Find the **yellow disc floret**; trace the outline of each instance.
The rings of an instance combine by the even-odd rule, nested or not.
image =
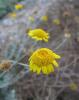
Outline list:
[[[40,29],[36,29],[29,31],[28,35],[32,38],[38,41],[44,40],[42,41],[48,42],[49,37],[48,32],[47,34],[44,30]]]
[[[41,49],[37,49],[32,55],[29,59],[29,64],[30,70],[37,73],[38,74],[42,73],[41,72],[45,74],[51,74],[49,73],[54,72],[54,68],[59,66],[58,65],[58,64],[55,59],[60,59],[60,56],[56,54],[51,50],[47,48],[39,48]]]

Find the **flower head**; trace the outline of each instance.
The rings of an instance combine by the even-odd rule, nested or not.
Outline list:
[[[48,22],[48,17],[47,16],[43,16],[42,15],[41,20],[46,22],[47,20]]]
[[[0,70],[4,71],[10,68],[11,66],[11,64],[9,60],[5,60],[1,62],[3,63],[0,64]]]
[[[33,16],[29,16],[28,19],[30,22],[34,22],[35,20]]]
[[[36,72],[38,74],[42,73],[41,72],[45,74],[51,74],[49,73],[54,72],[54,68],[57,67],[58,69],[58,64],[55,59],[60,59],[60,56],[56,54],[51,50],[47,48],[39,48],[41,49],[37,49],[32,55],[29,59],[29,63],[30,71]]]
[[[19,10],[23,8],[25,6],[21,4],[16,4],[15,7],[16,10]]]
[[[69,86],[70,89],[73,90],[77,90],[78,88],[77,84],[75,83],[71,83]]]
[[[54,19],[53,22],[55,25],[60,25],[60,20],[58,19]]]
[[[16,12],[11,12],[13,13],[9,13],[8,15],[13,18],[16,18],[17,15]]]
[[[32,38],[36,40],[37,41],[41,41],[42,40],[46,42],[48,42],[49,36],[47,35],[49,34],[44,31],[45,30],[39,29],[36,29],[29,31],[28,35]]]

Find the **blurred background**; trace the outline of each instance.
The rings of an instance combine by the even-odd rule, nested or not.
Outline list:
[[[0,0],[0,100],[79,100],[79,0]],[[58,61],[60,70],[58,72],[57,70],[52,74],[48,75],[44,75],[42,74],[38,75],[34,73],[29,72],[29,65],[28,60],[30,56],[34,51],[35,50],[41,47],[46,47],[51,49],[55,52],[61,56],[61,60]],[[50,38],[48,43],[41,42],[36,42],[33,40],[29,38],[28,34],[29,30],[34,29],[38,29],[36,28],[40,28],[44,30],[48,33],[49,33]]]

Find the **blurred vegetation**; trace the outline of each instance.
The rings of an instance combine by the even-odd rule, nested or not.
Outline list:
[[[14,9],[14,5],[18,2],[22,1],[24,0],[0,0],[0,19],[2,19],[7,13],[12,11]]]
[[[5,96],[6,95],[2,93],[1,88],[0,90],[0,99],[3,100],[4,100]]]

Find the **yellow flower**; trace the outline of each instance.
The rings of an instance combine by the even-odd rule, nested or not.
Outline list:
[[[41,49],[37,49],[32,55],[29,59],[29,67],[30,71],[35,72],[38,74],[40,74],[42,72],[44,74],[49,74],[55,71],[54,70],[55,67],[58,68],[58,64],[55,59],[60,59],[60,56],[56,54],[51,50],[47,48],[39,48]]]
[[[47,35],[49,34],[44,31],[45,30],[39,29],[36,29],[29,31],[28,35],[32,38],[36,40],[37,41],[41,41],[42,40],[46,42],[48,42],[49,36]]]
[[[43,21],[48,21],[48,17],[46,16],[42,16],[41,19]]]
[[[21,4],[16,4],[15,7],[16,10],[19,10],[23,8],[25,6]]]
[[[33,16],[29,16],[28,19],[30,22],[34,22],[35,21]]]
[[[11,17],[16,18],[17,14],[14,12],[7,14]]]
[[[58,19],[54,19],[53,22],[54,24],[59,25],[60,24],[60,20]]]
[[[78,88],[79,87],[75,84],[77,83],[71,83],[69,86],[71,90],[77,90]]]

